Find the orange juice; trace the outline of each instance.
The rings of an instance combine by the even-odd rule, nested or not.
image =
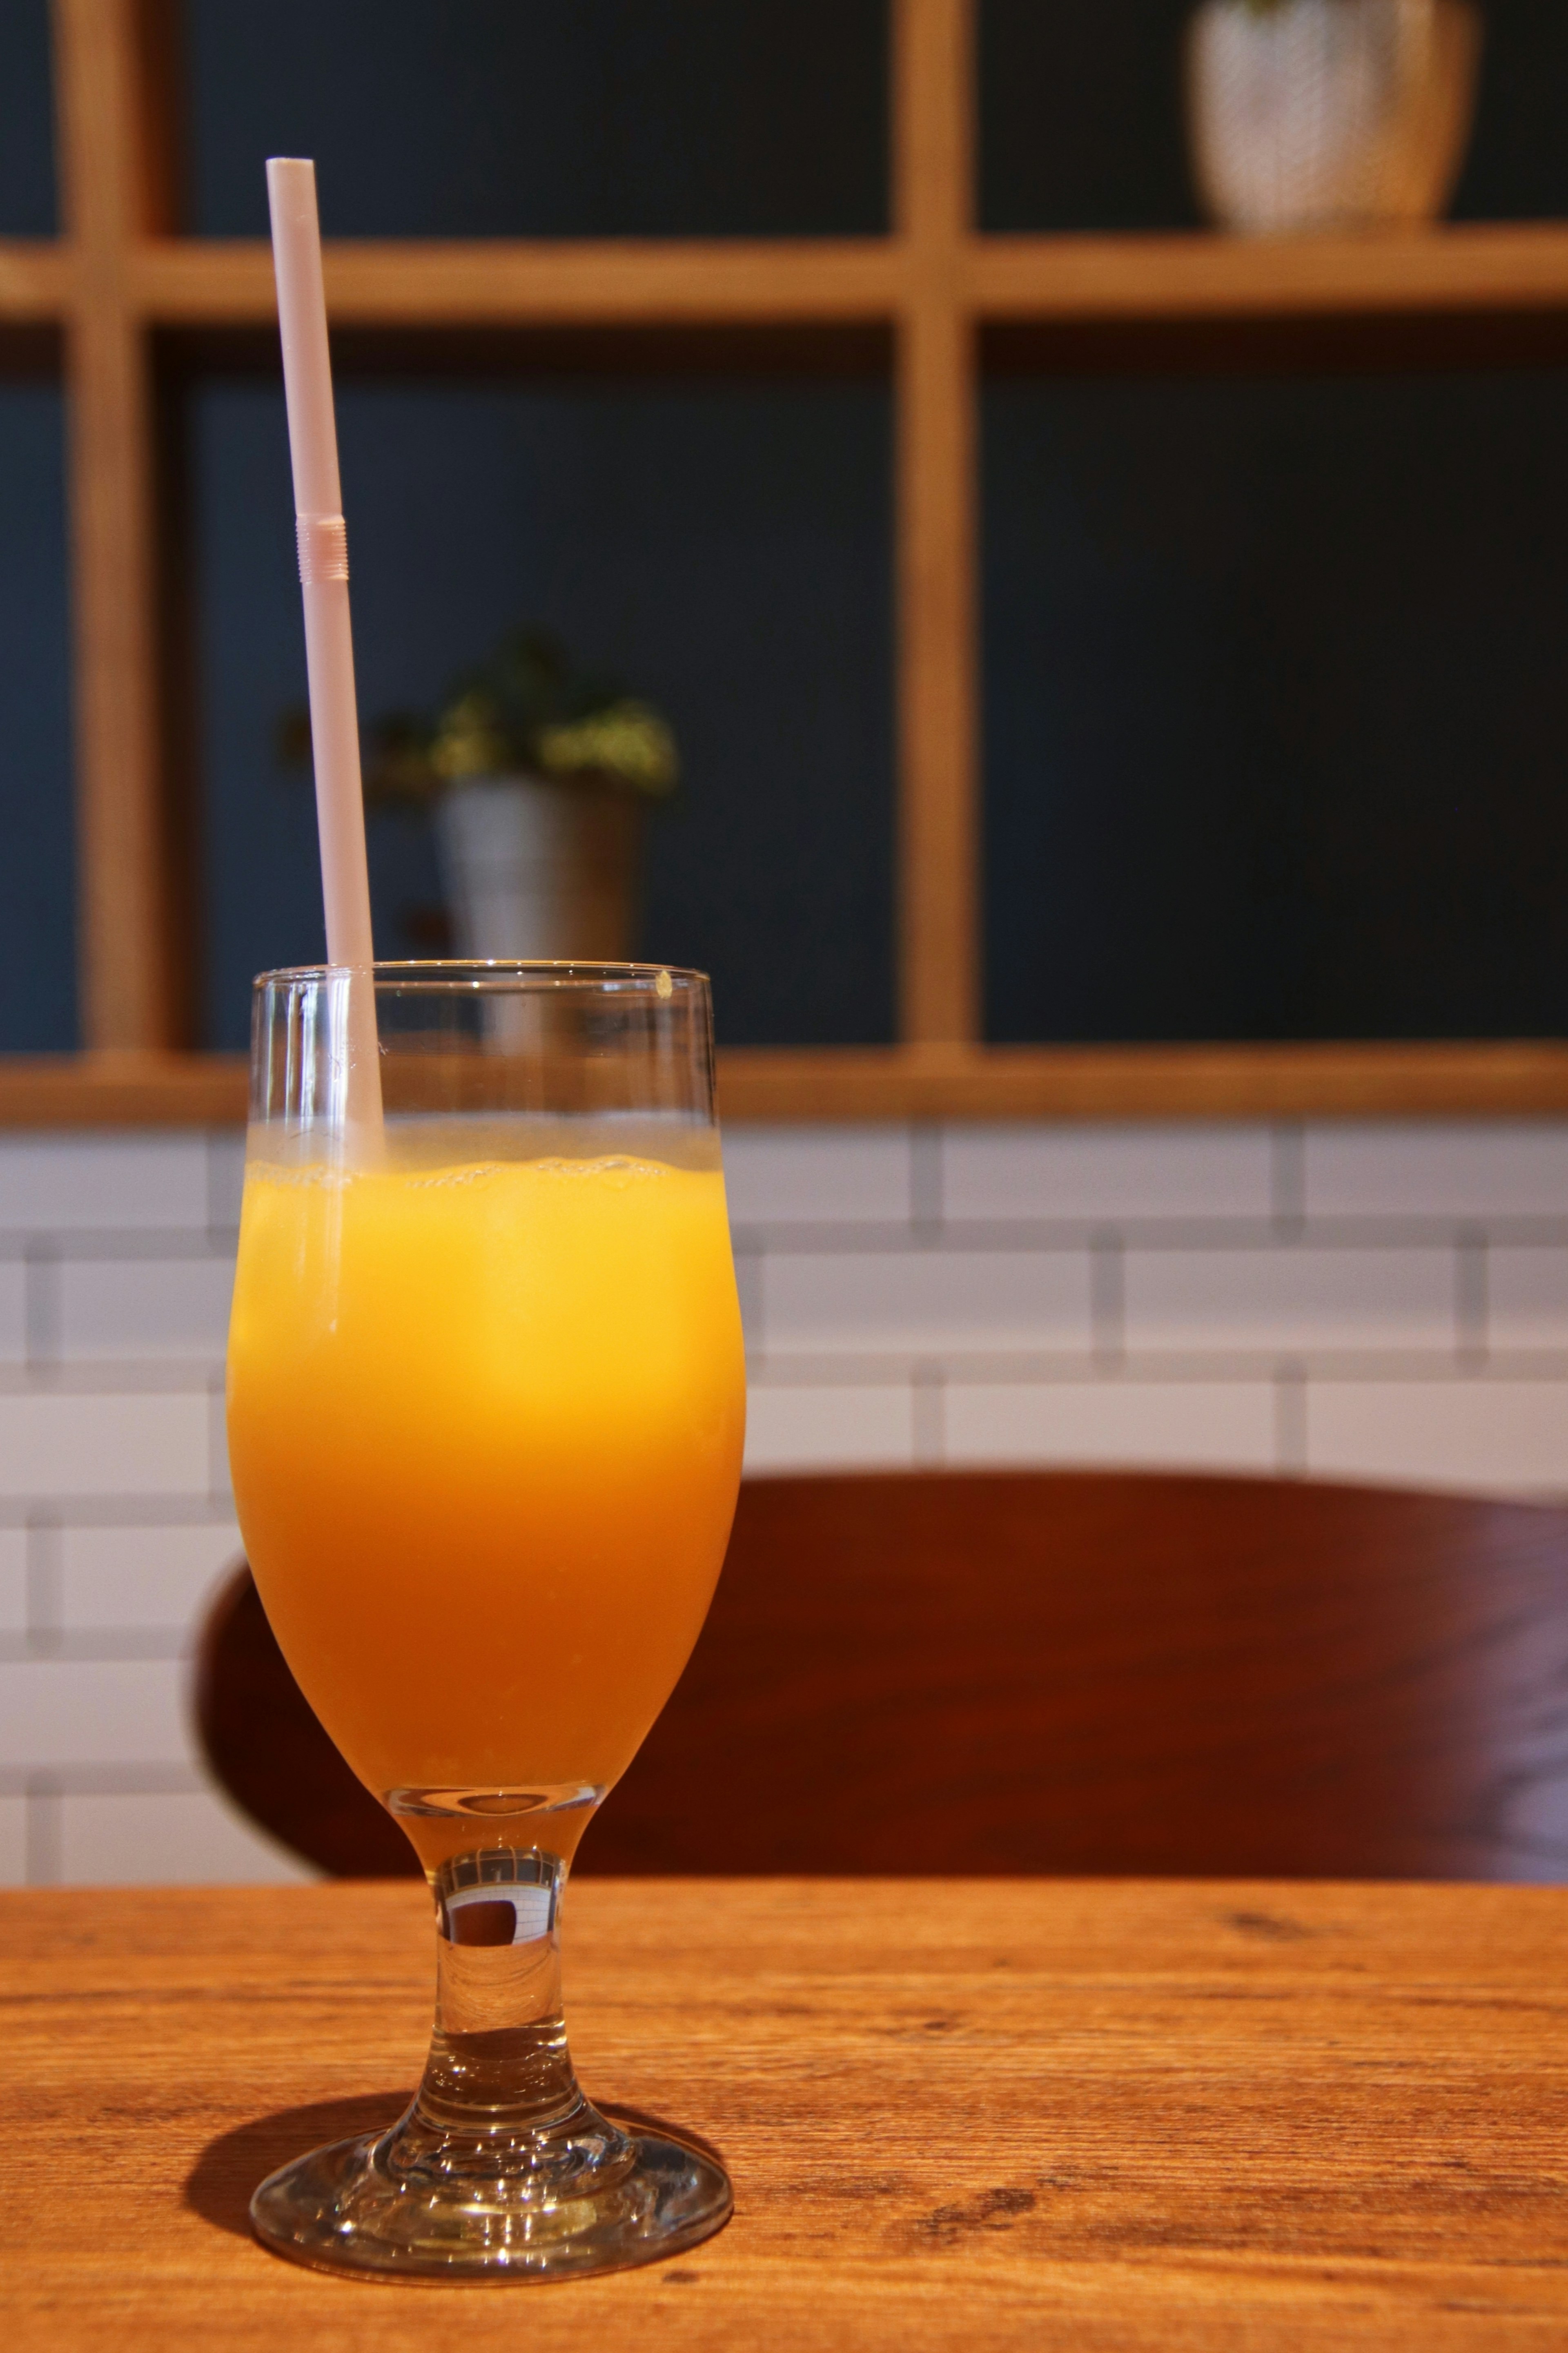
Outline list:
[[[721,1177],[710,1135],[667,1159],[626,1149],[503,1157],[489,1136],[429,1124],[363,1170],[254,1157],[247,1174],[229,1351],[228,1430],[235,1493],[246,1546],[268,1617],[302,1689],[357,1773],[375,1793],[607,1787],[625,1768],[673,1686],[700,1630],[721,1562],[737,1491],[744,1419],[742,1348]]]

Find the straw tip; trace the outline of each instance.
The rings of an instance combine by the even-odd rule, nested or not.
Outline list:
[[[293,200],[297,204],[315,208],[315,161],[309,155],[268,155],[266,162],[266,186],[272,200]]]
[[[303,238],[309,244],[319,235],[317,186],[314,163],[310,158],[274,157],[267,159],[266,181],[275,248],[280,237],[295,245]]]

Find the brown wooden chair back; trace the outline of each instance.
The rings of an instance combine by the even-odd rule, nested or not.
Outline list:
[[[1086,1873],[1541,1879],[1568,1876],[1568,1511],[1266,1480],[1125,1473],[934,1473],[758,1480],[746,1484],[713,1609],[680,1686],[585,1840],[579,1868],[627,1873]],[[201,1650],[197,1712],[213,1769],[243,1806],[297,1851],[339,1873],[408,1867],[400,1834],[347,1772],[292,1683],[246,1576],[217,1604]]]

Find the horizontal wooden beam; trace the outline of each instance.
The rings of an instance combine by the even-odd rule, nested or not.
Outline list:
[[[1269,238],[1175,235],[968,237],[960,242],[955,300],[979,320],[1173,320],[1547,312],[1568,308],[1568,229],[1556,224],[1468,225],[1405,234]],[[327,246],[326,274],[331,311],[346,323],[444,326],[514,324],[828,322],[894,318],[914,299],[911,267],[901,238],[759,241],[335,241]],[[131,261],[132,296],[151,322],[172,324],[252,324],[275,316],[270,253],[263,242],[184,239],[142,245]]]
[[[1568,1113],[1568,1044],[1526,1043],[1091,1046],[819,1050],[731,1050],[720,1061],[721,1108],[733,1119],[1217,1119],[1305,1116],[1491,1116]]]
[[[247,1099],[247,1067],[244,1056],[107,1051],[69,1056],[0,1056],[0,1128],[18,1128],[226,1125],[244,1122]]]
[[[719,1055],[721,1109],[731,1121],[1037,1120],[1229,1120],[1279,1117],[1502,1117],[1568,1115],[1568,1041],[849,1049],[729,1049]],[[243,1056],[104,1053],[68,1057],[0,1057],[0,1128],[223,1125],[243,1122],[247,1093]]]
[[[324,270],[330,314],[341,323],[439,328],[505,325],[727,323],[769,324],[888,319],[898,310],[907,272],[902,249],[897,240],[725,241],[328,242]],[[158,324],[214,325],[267,322],[277,315],[270,250],[264,243],[184,239],[142,245],[131,259],[130,280],[143,316]]]
[[[0,323],[38,324],[62,322],[72,308],[78,280],[77,258],[73,248],[65,240],[0,238]]]
[[[1463,225],[1406,233],[1254,238],[1205,234],[976,237],[966,247],[964,292],[973,311],[985,321],[1083,321],[1124,322],[1550,311],[1568,307],[1568,227],[1556,224]]]
[[[1460,224],[1423,232],[1291,238],[1180,235],[971,236],[962,243],[957,300],[980,321],[1143,322],[1548,312],[1568,309],[1568,226],[1550,224]],[[910,301],[910,266],[901,239],[334,241],[327,248],[327,277],[332,312],[346,322],[384,325],[782,323],[894,319]],[[128,259],[129,299],[150,324],[225,326],[270,322],[275,313],[269,249],[263,241],[183,238],[140,242]],[[79,299],[79,269],[70,239],[0,238],[0,324],[65,321]]]

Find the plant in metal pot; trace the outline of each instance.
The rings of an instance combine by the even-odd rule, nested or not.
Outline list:
[[[615,962],[631,955],[642,818],[647,805],[673,793],[680,772],[675,738],[663,714],[601,676],[577,668],[558,640],[542,630],[523,628],[505,637],[483,663],[457,680],[435,712],[385,713],[366,729],[364,775],[368,800],[426,805],[432,813],[454,949],[459,955]]]
[[[1199,193],[1210,215],[1225,227],[1258,234],[1398,226],[1433,219],[1446,206],[1462,162],[1473,110],[1482,25],[1472,0],[1202,0],[1188,26],[1186,63],[1190,144]]]

